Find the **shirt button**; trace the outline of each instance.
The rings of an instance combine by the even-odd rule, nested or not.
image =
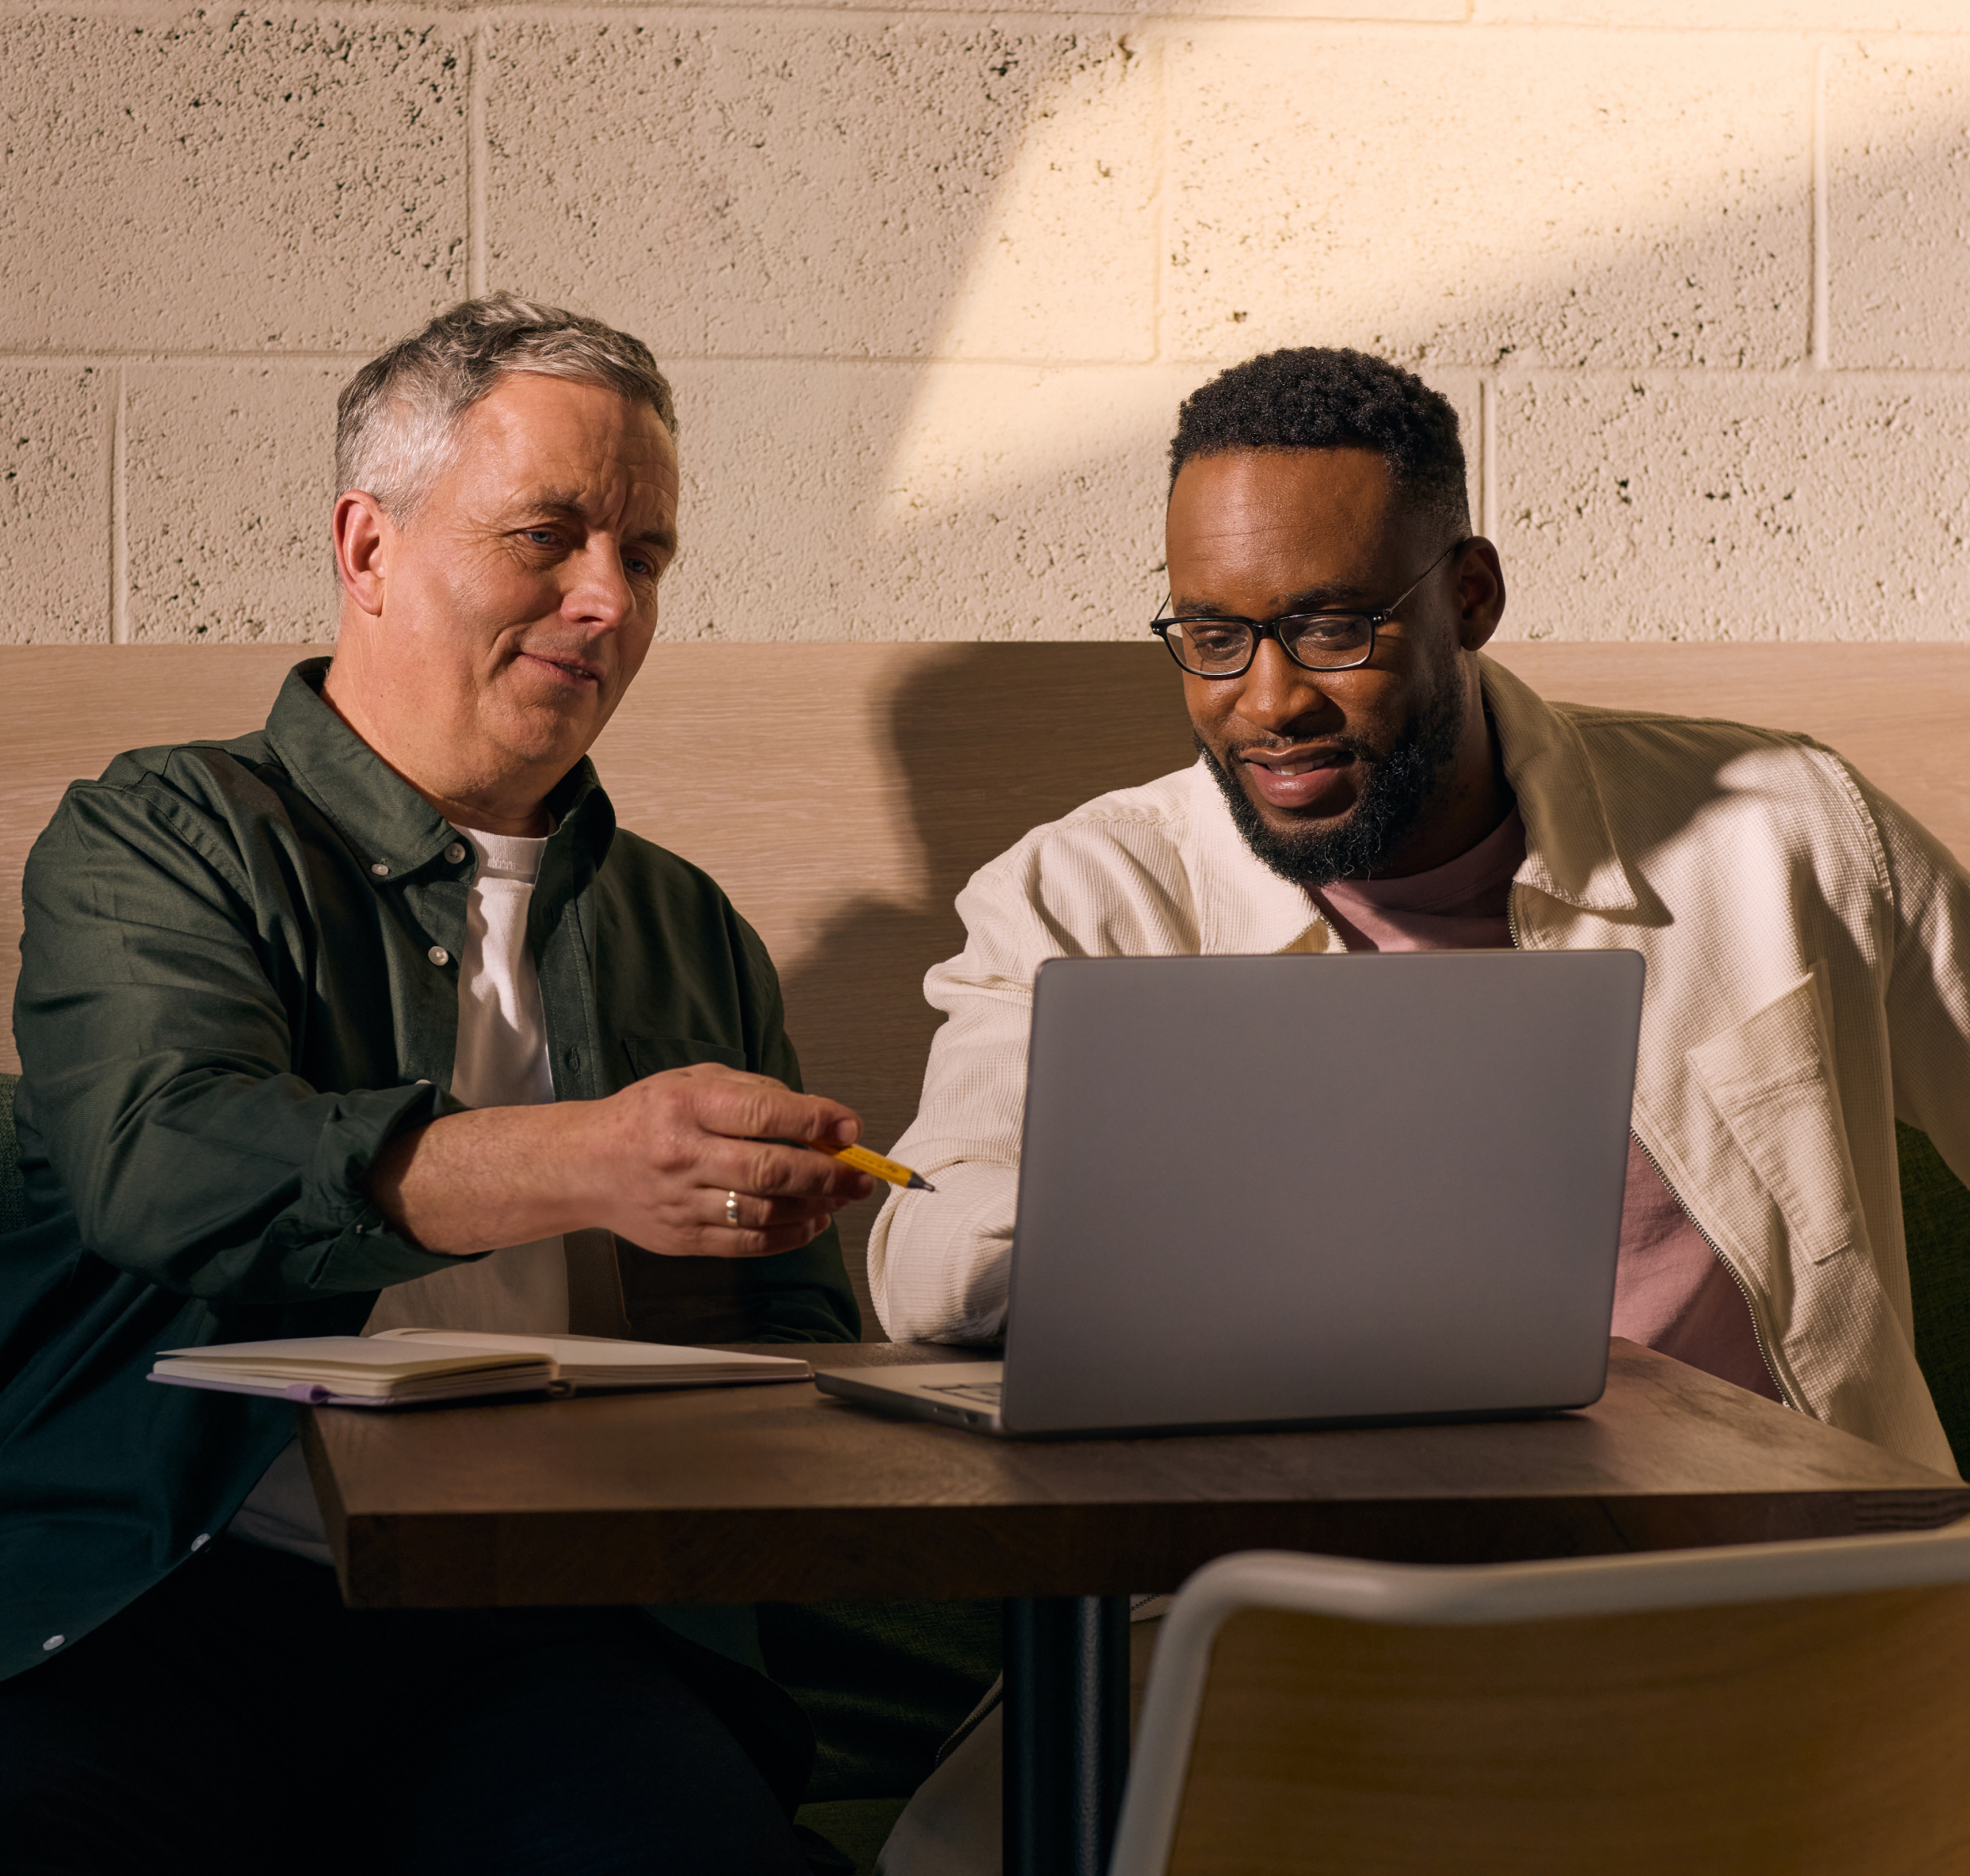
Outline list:
[[[209,1534],[201,1533],[192,1540],[190,1549],[195,1553],[209,1542]]]
[[[66,1639],[64,1636],[58,1634],[46,1639],[42,1645],[43,1652],[51,1652],[63,1646]]]
[[[571,1069],[579,1069],[581,1062],[581,1056],[578,1049],[571,1048],[566,1051],[565,1059],[568,1066]]]
[[[444,850],[443,858],[449,863],[455,864],[463,861],[467,853],[467,848],[462,843],[454,842]]]
[[[372,863],[370,869],[373,874],[379,877],[386,877],[391,870],[387,863],[379,861]]]
[[[435,965],[442,967],[449,962],[450,955],[444,946],[434,946],[429,948],[427,955],[431,961]]]

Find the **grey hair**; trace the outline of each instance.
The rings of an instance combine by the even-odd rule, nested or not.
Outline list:
[[[338,397],[335,463],[338,490],[367,492],[400,524],[413,518],[436,482],[453,462],[465,414],[509,375],[531,374],[601,386],[652,408],[674,438],[678,426],[671,386],[647,348],[636,338],[572,312],[501,292],[460,302],[362,367]]]

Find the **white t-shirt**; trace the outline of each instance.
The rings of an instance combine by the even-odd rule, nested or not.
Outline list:
[[[527,918],[547,840],[459,831],[478,857],[478,872],[468,895],[464,949],[460,960],[458,1032],[451,1092],[473,1108],[551,1102],[554,1095],[537,971],[527,942]],[[364,1333],[395,1326],[522,1333],[565,1334],[570,1324],[565,1243],[558,1236],[513,1246],[384,1290],[365,1325]],[[333,1560],[298,1441],[291,1441],[264,1475],[228,1528],[235,1535],[326,1564]]]

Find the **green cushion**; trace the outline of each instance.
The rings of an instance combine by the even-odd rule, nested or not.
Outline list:
[[[1960,1470],[1970,1477],[1970,1192],[1957,1178],[1924,1133],[1898,1121],[1896,1131],[1902,1203],[1913,1306],[1916,1353]]]
[[[758,1611],[761,1647],[767,1670],[802,1705],[817,1734],[817,1760],[806,1795],[807,1804],[906,1797],[933,1770],[938,1749],[976,1705],[1000,1671],[1000,1605],[997,1601],[761,1605]]]
[[[18,1163],[18,1153],[13,1120],[14,1094],[19,1077],[0,1073],[0,1235],[18,1229],[24,1223],[24,1191]]]

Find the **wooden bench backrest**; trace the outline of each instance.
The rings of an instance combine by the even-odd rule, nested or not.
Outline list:
[[[595,755],[622,823],[706,867],[760,931],[778,964],[807,1082],[859,1107],[874,1143],[890,1144],[911,1117],[935,1018],[920,995],[923,972],[962,942],[951,899],[970,873],[1029,829],[1105,790],[1150,780],[1191,758],[1178,679],[1163,650],[1147,638],[1118,645],[658,645]],[[1738,719],[1810,731],[1844,752],[1970,860],[1970,649],[1939,645],[1509,645],[1499,655],[1545,695]],[[233,736],[260,724],[285,673],[309,647],[0,647],[0,992],[10,1010],[18,958],[19,881],[26,853],[70,779],[97,774],[117,750],[185,738]],[[872,1208],[858,1208],[843,1223],[858,1242]],[[0,1069],[18,1068],[8,1028]]]

